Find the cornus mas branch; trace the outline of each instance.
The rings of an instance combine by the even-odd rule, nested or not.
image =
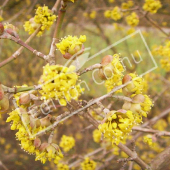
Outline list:
[[[122,150],[131,158],[139,165],[140,165],[143,170],[148,169],[148,170],[150,169],[149,165],[148,165],[138,157],[137,153],[132,151],[126,146],[121,143],[120,144],[119,142],[118,147]],[[99,124],[92,116],[87,116],[87,113],[86,113],[82,115],[84,116],[84,117],[97,128],[98,128]]]
[[[24,48],[23,46],[19,48],[12,56],[1,62],[0,63],[0,68],[4,66],[9,63],[15,59],[19,56],[20,56],[20,55],[22,52]],[[41,24],[34,32],[34,33],[30,35],[30,36],[25,42],[25,44],[27,44],[37,35],[41,28]],[[60,0],[56,0],[56,2],[52,9],[53,12],[56,12],[59,4]],[[47,58],[48,60],[48,57]]]
[[[103,148],[99,148],[95,150],[94,151],[89,153],[84,156],[85,157],[89,157],[94,155],[104,150]],[[83,160],[79,159],[69,165],[69,168],[75,167],[79,165],[82,161]]]
[[[12,56],[1,62],[0,63],[0,68],[4,66],[9,63],[15,59],[19,56],[20,56],[20,55],[22,52],[24,48],[23,46],[19,48]],[[32,35],[31,33],[31,35],[25,42],[25,44],[27,44],[36,36],[39,31],[41,27],[40,25],[35,31]]]
[[[146,133],[152,133],[156,135],[157,136],[170,136],[170,132],[165,131],[161,131],[152,129],[137,127],[133,127],[132,130],[137,131],[143,132]]]
[[[4,33],[1,37],[0,35],[0,39],[9,39],[24,47],[30,51],[37,56],[43,59],[46,59],[46,55],[42,54],[44,53],[39,52],[27,44],[23,42],[23,41],[19,39],[14,37],[15,36],[12,36],[4,31]]]

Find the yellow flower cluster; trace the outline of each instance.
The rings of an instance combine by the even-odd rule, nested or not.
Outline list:
[[[96,17],[96,11],[92,11],[89,15],[89,16],[91,19],[95,19]]]
[[[154,128],[160,131],[164,131],[168,126],[168,123],[165,121],[167,120],[161,119],[157,121],[155,125],[154,123],[153,129]],[[168,116],[168,118],[169,118],[169,117]]]
[[[99,125],[99,130],[103,133],[105,138],[109,139],[112,143],[117,145],[121,142],[125,142],[126,139],[128,135],[131,131],[133,126],[134,126],[134,116],[132,112],[130,111],[121,110],[119,111],[110,111],[107,115],[106,120],[104,120],[104,123]]]
[[[142,93],[145,93],[146,91],[145,87],[146,88],[145,82],[141,77],[137,77],[136,74],[131,73],[129,74],[124,76],[123,80],[123,84],[127,83],[127,85],[122,89],[123,93],[125,96],[129,96],[132,98],[132,102],[130,102],[126,101],[123,106],[122,108],[126,110],[130,110],[133,112],[134,116],[135,124],[140,124],[142,121],[142,116],[147,117],[147,113],[151,110],[151,108],[153,105],[152,100],[146,95]]]
[[[131,14],[126,17],[126,21],[128,25],[134,27],[138,25],[139,23],[139,19],[138,15],[134,12],[131,13]]]
[[[3,21],[3,17],[1,15],[0,18],[0,22]]]
[[[53,15],[52,11],[46,6],[42,7],[38,7],[35,14],[34,18],[32,18],[28,21],[25,22],[24,27],[25,31],[29,32],[29,34],[32,34],[41,24],[41,30],[38,32],[37,36],[41,36],[45,29],[47,29],[48,30],[56,19],[56,15]]]
[[[135,28],[131,27],[133,28],[129,28],[127,31],[128,36],[129,35],[135,32]]]
[[[35,154],[36,156],[35,160],[39,160],[43,163],[45,163],[48,159],[50,162],[53,158],[55,164],[59,163],[58,162],[63,156],[57,144],[53,143],[50,144],[46,143],[41,143],[41,141],[40,139],[35,137],[38,132],[42,131],[45,127],[43,127],[42,128],[40,119],[34,119],[33,121],[33,117],[27,113],[25,109],[20,108],[19,110],[19,108],[9,113],[10,116],[8,117],[6,122],[11,122],[12,120],[11,130],[18,130],[18,132],[16,134],[16,138],[21,142],[21,146],[24,150],[30,154]],[[34,127],[33,125],[34,123]]]
[[[96,161],[95,163],[92,159],[91,161],[87,156],[84,161],[84,162],[81,163],[81,166],[82,170],[95,170],[96,166]]]
[[[129,95],[127,94],[131,95],[132,93],[135,94],[139,94],[143,93],[144,90],[145,92],[145,82],[142,77],[138,77],[135,73],[131,73],[125,76],[124,77],[125,80],[127,77],[131,77],[130,78],[132,81],[126,85],[123,89],[124,96],[125,95]]]
[[[110,18],[116,21],[121,19],[122,15],[121,14],[120,8],[116,6],[113,10],[107,10],[104,12],[104,16],[107,18]]]
[[[165,45],[165,46],[154,47],[153,52],[153,54],[160,55],[162,57],[160,61],[162,68],[164,68],[167,72],[170,71],[170,41],[167,41]]]
[[[85,12],[83,14],[84,17],[94,19],[96,18],[96,11],[93,11],[89,13]]]
[[[152,138],[152,135],[147,135],[143,137],[143,141],[151,147],[155,146],[154,145]]]
[[[140,102],[142,101],[135,101],[134,99],[134,103],[130,103],[132,104],[128,106],[131,107],[127,109],[131,110],[134,114],[135,120],[135,124],[137,124],[137,125],[141,123],[142,123],[142,116],[147,117],[148,112],[150,111],[152,106],[153,106],[153,103],[151,99],[146,95],[134,95],[132,99],[134,98],[138,98],[138,96],[140,96],[139,99],[140,97],[144,98],[144,101]]]
[[[93,140],[97,143],[99,143],[101,140],[101,136],[102,136],[101,132],[97,129],[96,128],[93,132]]]
[[[78,80],[78,75],[74,72],[75,68],[74,66],[66,67],[65,67],[61,65],[51,65],[47,64],[44,68],[43,70],[43,74],[40,79],[39,83],[42,87],[41,86],[42,89],[38,91],[41,93],[42,97],[42,99],[46,100],[52,98],[58,100],[61,105],[66,106],[67,104],[67,100],[68,102],[72,99],[78,100],[78,98],[84,89],[79,86],[81,85],[76,85],[76,84]]]
[[[59,163],[58,162],[57,169],[58,170],[69,170],[69,166],[65,164]]]
[[[160,1],[158,0],[145,0],[145,2],[143,6],[143,9],[146,11],[148,11],[152,13],[156,13],[158,10],[158,9],[162,7],[162,5]]]
[[[114,3],[116,1],[114,0],[108,0],[110,4],[111,3]]]
[[[61,42],[56,44],[57,47],[63,55],[67,53],[71,54],[72,55],[76,54],[78,52],[82,49],[84,41],[85,43],[86,41],[86,37],[85,35],[81,35],[79,39],[77,36],[73,36],[75,37],[69,35],[69,36],[64,38],[60,41]]]
[[[65,152],[67,152],[72,149],[75,145],[75,139],[74,138],[69,136],[63,135],[61,139],[60,146]]]
[[[107,92],[111,92],[109,91],[113,90],[113,88],[119,85],[121,85],[122,78],[124,70],[123,66],[120,60],[120,58],[118,54],[114,54],[113,56],[113,60],[112,60],[111,64],[113,68],[113,75],[105,81],[105,87],[107,88]]]
[[[122,10],[123,9],[128,9],[134,6],[134,2],[130,0],[126,2],[123,2],[121,5]]]

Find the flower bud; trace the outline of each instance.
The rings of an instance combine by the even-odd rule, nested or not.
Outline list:
[[[19,108],[19,111],[20,115],[25,114],[28,112],[23,108]]]
[[[53,143],[51,145],[55,148],[58,153],[60,150],[59,146],[57,144]]]
[[[28,114],[29,113],[23,113],[25,114],[21,114],[21,119],[24,125],[28,125],[30,122],[30,118]]]
[[[2,100],[4,96],[4,91],[1,84],[0,85],[0,100]]]
[[[30,95],[29,93],[22,93],[19,98],[19,102],[21,105],[25,105],[30,103],[31,100]]]
[[[131,106],[130,110],[134,113],[140,113],[142,110],[141,106],[142,105],[138,104],[133,103]]]
[[[76,45],[74,49],[70,48],[69,48],[68,52],[63,55],[63,56],[65,59],[69,59],[74,55],[76,54],[77,56],[81,55],[84,51],[84,46],[83,43],[81,48],[80,45]],[[76,57],[73,58],[76,59]]]
[[[101,63],[102,67],[103,68],[99,69],[99,77],[103,80],[105,80],[113,76],[114,72],[113,74],[114,70],[114,68],[111,62],[113,61],[113,56],[109,55],[108,55],[103,58]]]
[[[51,119],[52,117],[49,113],[47,116],[41,119],[40,120],[42,128],[43,127],[47,127],[51,125]]]
[[[125,84],[127,83],[128,84],[124,87],[123,87],[122,91],[125,96],[128,96],[132,94],[132,89],[136,88],[135,87],[134,82],[133,84],[132,77],[129,75],[125,75],[122,80],[122,83]]]
[[[19,36],[17,32],[18,32],[18,28],[11,24],[6,24],[5,27],[5,31],[9,34],[17,38],[19,38]]]
[[[130,110],[131,106],[131,102],[126,101],[123,105],[122,108],[122,109],[129,110]]]
[[[123,85],[124,84],[127,83],[132,80],[132,77],[129,75],[125,75],[122,80]]]
[[[32,129],[35,128],[39,128],[41,125],[40,119],[36,118],[33,118],[31,115],[30,117],[30,125]]]
[[[101,62],[102,66],[106,66],[107,65],[113,61],[113,56],[111,55],[105,55],[107,56],[103,57]]]
[[[39,148],[39,149],[41,152],[45,151],[45,149],[50,145],[47,143],[42,143]]]
[[[135,95],[132,99],[132,102],[135,103],[143,103],[145,101],[145,97],[141,94],[139,94]]]
[[[37,149],[38,148],[41,146],[41,140],[38,138],[37,137],[34,141],[34,145]]]
[[[7,95],[4,95],[3,99],[1,100],[0,101],[0,110],[1,112],[6,111],[9,109],[9,100]]]
[[[56,149],[51,145],[48,145],[46,149],[48,153],[49,152],[52,151],[52,153],[55,153]]]
[[[0,23],[0,35],[2,35],[4,31],[4,27],[2,23]]]
[[[34,18],[31,18],[29,21],[31,25],[31,26],[33,29],[37,29],[40,24],[37,24],[34,20]]]

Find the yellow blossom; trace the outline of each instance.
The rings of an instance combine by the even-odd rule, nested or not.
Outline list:
[[[76,84],[78,80],[78,75],[74,72],[75,68],[74,66],[66,67],[65,67],[61,65],[50,65],[48,64],[44,67],[43,74],[40,79],[39,83],[42,87],[42,90],[39,90],[42,96],[42,99],[46,100],[49,99],[53,98],[59,101],[60,104],[65,106],[66,104],[67,106],[67,100],[68,102],[72,99],[78,100],[78,98],[82,92],[83,91],[83,87],[82,89],[78,83],[78,85]]]
[[[85,35],[81,35],[79,39],[77,36],[75,36],[73,37],[69,35],[68,37],[63,38],[60,42],[56,44],[57,47],[63,55],[67,53],[71,54],[72,55],[73,55],[80,51],[81,49],[82,51],[83,44],[86,40],[86,36]]]
[[[29,34],[32,34],[41,24],[41,28],[37,35],[37,36],[41,36],[44,31],[44,30],[48,30],[52,25],[53,23],[56,19],[56,15],[54,15],[50,9],[49,10],[47,6],[42,6],[44,7],[38,7],[35,14],[34,18],[32,18],[28,21],[26,21],[24,25],[25,31],[29,32]]]
[[[162,6],[161,2],[158,0],[145,0],[145,2],[143,6],[143,9],[146,11],[148,11],[152,13],[156,13],[158,9],[160,9]]]
[[[101,140],[101,136],[102,136],[101,132],[97,129],[96,128],[93,132],[93,140],[97,143],[99,143]]]
[[[112,60],[111,64],[113,67],[113,72],[112,76],[105,81],[105,87],[107,88],[107,92],[109,92],[115,87],[119,85],[121,85],[122,78],[123,74],[122,74],[124,70],[123,66],[120,60],[120,58],[118,54],[114,54],[113,57],[113,62]]]
[[[103,133],[105,138],[109,139],[112,143],[117,145],[121,142],[125,142],[126,139],[128,135],[131,131],[133,126],[134,126],[134,116],[132,112],[131,111],[127,111],[121,110],[123,111],[110,111],[107,115],[107,117],[105,121],[104,119],[104,123],[99,125],[99,130]]]
[[[82,170],[95,170],[96,166],[96,161],[95,163],[92,159],[91,161],[87,156],[84,161],[84,162],[81,163],[81,166]]]
[[[61,149],[62,147],[64,151],[67,152],[75,146],[75,142],[74,138],[69,136],[63,135],[61,139],[60,145]]]
[[[0,22],[3,21],[3,17],[1,15],[0,18]]]
[[[89,15],[89,16],[91,19],[95,19],[96,17],[96,11],[92,11]]]
[[[137,26],[139,23],[139,18],[135,12],[132,12],[131,14],[126,17],[126,20],[127,24],[133,27]]]
[[[121,16],[121,12],[119,8],[119,7],[116,6],[111,12],[111,18],[116,21],[120,19],[121,19],[122,15]]]
[[[59,163],[58,162],[57,169],[58,170],[69,170],[69,166],[65,164]]]

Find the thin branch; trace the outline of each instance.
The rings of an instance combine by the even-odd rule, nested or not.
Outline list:
[[[0,166],[1,166],[5,169],[3,170],[8,170],[8,169],[2,162],[1,160],[0,162]]]
[[[152,170],[164,170],[168,168],[169,170],[168,166],[169,168],[170,153],[170,146],[166,148],[165,149],[165,150],[157,155],[151,162],[150,165]]]
[[[57,9],[61,1],[62,0],[56,0],[56,2],[53,7],[52,9],[53,13],[56,13],[57,11]]]
[[[37,87],[36,86],[22,87],[18,87],[10,88],[3,85],[2,85],[4,92],[9,93],[16,93],[28,91],[37,89]]]
[[[84,157],[89,157],[94,155],[104,150],[103,148],[99,148],[85,155]],[[79,165],[82,161],[80,158],[79,160],[77,160],[69,165],[69,168],[75,167]]]
[[[12,56],[1,62],[0,63],[0,68],[4,66],[12,61],[18,57],[22,52],[24,48],[22,47],[20,47]],[[30,35],[30,36],[25,42],[25,44],[27,44],[37,35],[41,28],[41,24],[34,32],[34,33]],[[53,9],[57,8],[56,3],[55,4],[52,9],[55,8]]]
[[[164,31],[157,23],[154,23],[156,22],[152,20],[148,15],[144,15],[144,18],[155,27],[161,31],[162,33],[168,37],[169,37],[169,34]]]
[[[165,131],[161,131],[152,129],[137,127],[133,127],[132,130],[137,131],[143,132],[146,133],[153,133],[157,136],[170,136],[170,132]]]
[[[65,120],[85,110],[91,106],[97,103],[98,102],[110,97],[112,97],[112,94],[116,92],[117,90],[121,89],[126,86],[129,82],[126,84],[124,84],[116,87],[110,92],[109,93],[88,102],[85,106],[80,108],[76,110],[71,113],[70,112],[66,112],[62,114],[56,118],[56,122],[53,123],[53,125],[51,125],[45,129],[37,133],[36,136],[40,136],[44,134],[49,130],[54,128],[57,127],[57,126],[60,122]]]
[[[46,59],[46,55],[42,54],[44,53],[39,52],[24,42],[20,39],[16,38],[17,37],[12,36],[4,31],[3,35],[0,36],[0,39],[7,39],[11,40],[24,47],[30,51],[37,56],[43,59]]]
[[[23,8],[19,11],[19,12],[14,15],[9,19],[6,21],[5,22],[11,23],[13,21],[17,18],[23,13],[26,8],[29,8],[27,6]]]
[[[86,68],[82,71],[77,74],[80,75],[81,75],[89,71],[91,71],[95,69],[98,69],[102,67],[102,65],[98,63],[99,64],[95,64]]]
[[[9,0],[5,0],[3,4],[2,5],[1,7],[0,5],[0,10],[2,10],[7,4]]]
[[[67,6],[65,1],[62,1],[62,2],[59,12],[57,21],[54,33],[53,38],[57,38],[58,40],[59,37],[62,25],[66,11],[66,6]]]

